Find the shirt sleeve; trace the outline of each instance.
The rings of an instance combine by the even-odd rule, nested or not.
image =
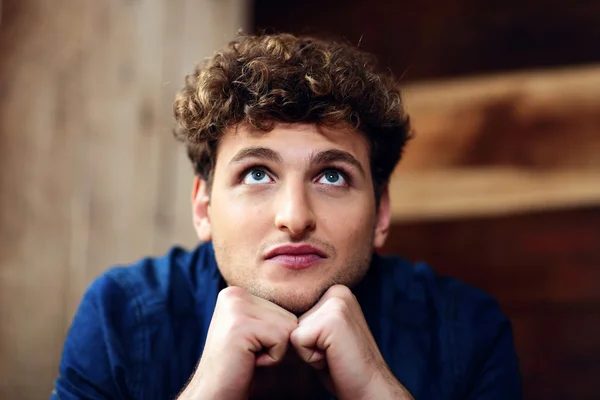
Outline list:
[[[123,289],[106,273],[96,280],[89,288],[85,294],[74,317],[64,345],[59,371],[59,375],[51,395],[51,400],[98,399],[124,399],[135,398],[130,392],[131,382],[127,374],[127,355],[125,351],[130,344],[123,342],[124,333],[134,329],[135,321],[132,306]]]
[[[522,391],[518,360],[514,344],[511,323],[503,313],[495,300],[482,292],[476,291],[469,299],[463,298],[463,302],[458,304],[458,313],[464,315],[460,327],[463,331],[456,343],[458,344],[456,350],[465,352],[472,355],[469,362],[465,365],[463,371],[466,375],[465,399],[472,400],[502,400],[506,399],[517,400],[522,399]]]

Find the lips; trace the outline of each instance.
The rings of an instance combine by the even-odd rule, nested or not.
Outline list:
[[[323,260],[327,258],[326,253],[316,247],[309,245],[285,245],[276,247],[268,251],[265,256],[265,260],[271,262],[275,262],[287,268],[294,269],[303,269],[311,267]]]

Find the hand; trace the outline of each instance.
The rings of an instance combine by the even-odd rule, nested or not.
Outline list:
[[[228,287],[220,292],[218,297],[201,360],[191,380],[178,399],[248,399],[255,367],[274,365],[281,361],[286,353],[291,332],[297,327],[298,321],[295,315],[269,301],[253,296],[240,287]]]
[[[300,317],[298,327],[291,334],[291,342],[301,358],[315,368],[322,371],[324,382],[339,400],[354,399],[412,399],[411,395],[396,379],[386,364],[370,331],[359,304],[349,288],[341,285],[335,285],[329,289],[312,309]]]

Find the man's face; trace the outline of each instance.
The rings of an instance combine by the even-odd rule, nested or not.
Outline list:
[[[360,134],[351,130],[319,128],[313,125],[281,124],[268,133],[254,131],[242,126],[225,134],[219,144],[212,186],[209,199],[205,182],[197,181],[193,192],[194,220],[201,241],[212,240],[219,268],[228,285],[240,286],[255,295],[264,298],[298,314],[308,310],[331,285],[338,283],[352,287],[363,278],[368,268],[373,248],[383,245],[389,225],[390,216],[387,189],[383,194],[380,207],[376,210],[369,158],[368,141]]]

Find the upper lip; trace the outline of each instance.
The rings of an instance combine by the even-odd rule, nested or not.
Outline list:
[[[301,244],[299,245],[284,245],[275,247],[269,250],[265,255],[265,259],[273,258],[273,257],[281,255],[296,255],[315,254],[321,257],[327,258],[327,256],[325,252],[311,245],[305,244]]]

